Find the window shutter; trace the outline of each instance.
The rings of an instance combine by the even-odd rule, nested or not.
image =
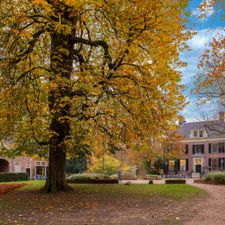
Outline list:
[[[190,170],[189,169],[189,163],[188,165],[189,161],[190,160],[186,159],[186,171]]]
[[[225,169],[225,158],[222,158],[222,164],[221,162],[222,166],[221,164],[222,169]]]
[[[180,171],[180,159],[177,159],[177,171]]]
[[[219,143],[219,153],[224,153],[224,143]]]
[[[195,147],[197,146],[193,145],[192,146],[192,154],[195,154]]]
[[[185,149],[185,154],[188,154],[188,144],[186,144]]]
[[[218,163],[219,165],[218,166],[220,171],[221,167],[221,158],[218,158]]]
[[[211,158],[209,158],[208,161],[208,166],[211,167]]]
[[[209,143],[208,148],[209,153],[211,154],[211,145],[212,147],[211,143]]]
[[[204,145],[205,144],[201,145],[201,153],[204,154]]]

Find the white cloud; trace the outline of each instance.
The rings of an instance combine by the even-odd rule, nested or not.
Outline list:
[[[211,3],[211,0],[204,0],[199,4],[202,5],[203,5],[203,2],[205,2],[204,6],[206,6],[203,8],[206,8],[206,11],[203,12],[198,8],[192,10],[191,15],[195,17],[199,18],[199,20],[204,21],[211,17],[213,14],[214,16],[215,10]]]
[[[205,31],[204,30],[199,32],[195,35],[194,35],[192,39],[188,41],[187,42],[187,43],[190,48],[195,50],[205,48],[206,46],[209,42],[209,37]]]
[[[209,46],[209,44],[212,40],[212,38],[216,36],[219,33],[225,36],[225,32],[224,28],[220,27],[219,28],[213,29],[205,29],[197,31],[197,34],[193,36],[192,40],[187,41],[187,45],[189,46],[190,50],[187,50],[181,53],[181,60],[187,63],[187,67],[181,69],[182,75],[183,75],[182,79],[182,83],[189,85],[191,88],[191,83],[193,83],[193,79],[194,75],[196,75],[198,71],[198,66],[200,59],[201,55],[203,54],[205,49]]]

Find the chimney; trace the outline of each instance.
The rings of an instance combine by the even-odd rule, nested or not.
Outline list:
[[[225,112],[219,112],[219,120],[221,121],[225,121]]]

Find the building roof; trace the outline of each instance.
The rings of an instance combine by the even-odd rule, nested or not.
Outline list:
[[[225,122],[221,120],[215,120],[213,121],[207,121],[193,122],[187,123],[185,122],[180,126],[179,131],[180,135],[184,136],[186,138],[184,139],[189,139],[191,134],[192,130],[199,130],[203,129],[205,130],[207,134],[207,138],[221,138],[225,137]]]

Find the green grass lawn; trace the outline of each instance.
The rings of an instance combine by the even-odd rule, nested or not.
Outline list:
[[[129,185],[117,184],[104,184],[106,185],[100,184],[71,184],[69,185],[79,192],[86,193],[94,193],[105,194],[114,196],[115,195],[131,195],[135,194],[139,196],[147,196],[145,195],[152,196],[159,195],[173,199],[182,200],[186,199],[190,197],[195,197],[202,196],[206,193],[202,190],[193,186],[185,184],[166,184],[158,185],[150,184],[152,185],[146,184],[133,184]],[[0,184],[7,184],[22,183],[27,185],[17,189],[16,191],[34,191],[40,189],[45,185],[45,181],[39,180],[34,181],[6,182]]]
[[[39,224],[40,221],[44,221],[43,224],[50,222],[55,225],[62,224],[123,224],[121,225],[131,224],[147,224],[153,222],[158,222],[155,224],[182,224],[182,219],[189,215],[187,208],[187,204],[195,201],[199,198],[206,196],[205,192],[195,187],[184,184],[157,185],[139,184],[124,185],[120,184],[70,184],[75,190],[65,193],[47,194],[43,194],[36,192],[44,185],[45,181],[27,181],[19,183],[27,184],[17,189],[13,192],[0,196],[0,216],[5,215],[2,220],[2,224],[14,224],[12,221],[16,220],[18,224]],[[178,222],[176,218],[181,218]]]

